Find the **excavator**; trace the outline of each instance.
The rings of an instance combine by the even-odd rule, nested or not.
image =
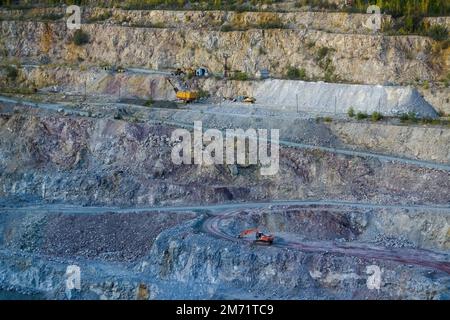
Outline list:
[[[172,82],[167,76],[166,79],[173,88],[175,92],[176,96],[176,98],[186,103],[188,103],[194,101],[198,99],[199,95],[197,91],[187,90],[188,89],[183,90],[179,90]]]
[[[272,244],[274,240],[274,236],[269,234],[265,234],[262,232],[257,228],[252,228],[254,229],[248,229],[241,232],[238,236],[238,238],[242,238],[250,234],[255,233],[255,243],[269,244],[270,245]]]

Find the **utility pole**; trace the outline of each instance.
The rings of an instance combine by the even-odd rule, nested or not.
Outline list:
[[[224,78],[227,78],[228,76],[228,65],[227,67],[228,55],[226,54],[224,54]]]

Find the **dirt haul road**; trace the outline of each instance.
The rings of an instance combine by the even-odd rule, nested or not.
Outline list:
[[[406,248],[389,248],[360,243],[340,243],[333,241],[306,241],[284,240],[275,236],[275,240],[272,246],[279,248],[289,248],[306,252],[340,254],[358,257],[364,259],[373,259],[391,261],[403,264],[420,266],[445,272],[450,274],[450,261],[448,255],[430,250]],[[231,210],[213,215],[205,220],[202,227],[204,231],[209,233],[219,238],[231,241],[238,241],[249,244],[254,242],[254,238],[250,237],[244,238],[238,238],[237,235],[231,234],[221,228],[221,225],[228,219],[233,219],[235,215],[242,213],[242,210]],[[331,211],[334,209],[326,208]]]
[[[55,204],[51,205],[42,205],[19,207],[20,208],[6,207],[0,208],[0,212],[7,212],[24,213],[32,211],[36,213],[57,214],[99,214],[108,212],[123,213],[140,213],[152,211],[170,211],[174,212],[208,210],[212,214],[203,222],[202,231],[219,238],[235,242],[240,241],[244,246],[252,243],[254,239],[248,238],[238,239],[236,234],[231,234],[223,229],[222,225],[227,219],[231,219],[246,209],[270,209],[283,206],[300,206],[306,208],[310,206],[324,206],[330,211],[341,211],[345,208],[376,209],[394,209],[440,211],[450,215],[450,207],[446,206],[412,205],[389,205],[328,200],[282,200],[270,202],[254,202],[207,205],[174,206],[156,207],[121,208],[113,207],[85,207]],[[307,241],[285,240],[276,237],[272,246],[278,248],[289,248],[306,252],[329,253],[354,256],[364,259],[376,259],[396,262],[402,264],[415,265],[442,271],[450,274],[450,260],[447,254],[430,250],[407,248],[388,248],[369,244],[354,242],[340,243],[333,241]]]

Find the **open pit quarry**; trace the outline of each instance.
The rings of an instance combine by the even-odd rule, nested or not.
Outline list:
[[[88,37],[85,43],[74,43],[75,30],[66,29],[65,7],[0,8],[0,298],[17,297],[32,299],[281,299],[395,299],[450,300],[450,89],[446,80],[450,64],[450,49],[441,41],[424,35],[375,33],[364,26],[369,15],[335,11],[311,11],[285,2],[268,11],[132,10],[90,7],[82,8],[81,29]],[[258,129],[279,130],[279,141],[268,141],[279,146],[279,169],[275,175],[261,175],[261,164],[173,164],[174,130],[182,128],[193,134],[194,121],[201,121],[204,129]],[[80,288],[67,288],[67,267],[76,265],[80,271]],[[255,242],[255,235],[240,235],[243,230],[257,229],[274,236],[273,244]],[[179,91],[196,91],[200,97],[189,103],[179,102]],[[449,25],[449,17],[426,17],[431,25]],[[197,76],[189,72],[201,67],[208,71],[208,76]],[[294,67],[303,71],[293,80],[288,71]],[[383,14],[383,22],[397,19]]]

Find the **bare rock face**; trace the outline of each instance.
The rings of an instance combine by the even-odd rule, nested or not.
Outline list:
[[[169,138],[173,128],[167,126],[133,123],[117,120],[51,116],[13,115],[1,120],[0,157],[1,172],[0,177],[0,196],[7,197],[39,198],[45,201],[62,201],[89,204],[128,204],[133,205],[177,203],[181,201],[188,203],[192,202],[211,203],[219,201],[253,199],[282,199],[304,197],[315,198],[319,194],[334,199],[338,198],[360,200],[406,202],[406,201],[444,203],[448,202],[448,195],[440,191],[449,189],[448,172],[421,168],[402,164],[391,164],[372,159],[355,158],[314,151],[299,150],[282,147],[280,151],[280,170],[278,175],[271,177],[261,176],[257,167],[241,168],[237,177],[225,165],[209,166],[183,165],[179,166],[173,164],[170,157],[171,147]]]
[[[144,270],[168,282],[175,281],[181,284],[197,284],[205,291],[209,292],[209,297],[218,299],[227,298],[230,291],[236,293],[243,289],[242,294],[256,298],[269,298],[282,297],[286,299],[387,299],[405,299],[409,298],[428,299],[445,299],[446,295],[445,285],[434,282],[422,270],[400,266],[387,262],[373,262],[355,257],[334,255],[329,253],[310,253],[287,249],[283,250],[252,245],[241,245],[236,242],[210,238],[202,234],[193,233],[188,231],[190,227],[186,225],[162,233],[152,248],[151,255],[162,258],[147,266]],[[371,290],[367,285],[367,268],[371,263],[375,263],[383,269],[383,282],[380,290]],[[195,299],[196,293],[191,291],[187,292],[180,290],[178,294]],[[180,240],[179,233],[186,235]],[[177,293],[172,293],[172,297],[177,297]],[[447,277],[441,272],[440,276]]]
[[[100,101],[61,105],[31,102],[17,103],[9,97],[1,97],[0,112],[0,299],[5,289],[47,298],[112,299],[225,299],[448,299],[450,231],[449,202],[450,178],[449,132],[443,127],[405,127],[386,122],[323,121],[278,110],[344,113],[351,107],[357,112],[379,112],[387,116],[410,112],[431,119],[438,114],[409,83],[426,83],[423,92],[444,111],[448,109],[448,88],[438,84],[449,73],[449,49],[425,36],[387,36],[365,29],[366,15],[324,12],[253,12],[134,10],[91,8],[83,9],[82,30],[90,36],[88,43],[76,46],[65,24],[63,7],[0,11],[0,53],[8,64],[22,63],[15,81],[9,81],[5,68],[0,71],[0,86],[13,84],[64,93],[68,101],[85,91]],[[171,131],[201,119],[205,128],[280,128],[279,174],[272,176],[262,176],[258,165],[175,165],[171,159]],[[206,90],[215,100],[243,95],[254,96],[262,108],[246,108],[230,103],[225,111],[214,105],[173,108],[161,100],[174,100],[173,88],[164,80],[168,73],[149,71],[201,67],[209,69],[211,77],[192,80],[194,88]],[[251,79],[262,69],[268,69],[273,78],[285,78],[290,67],[301,69],[307,82],[286,80],[244,81],[218,78],[223,72],[226,54],[230,71],[244,71]],[[236,239],[240,231],[257,226],[277,234],[272,246],[261,247],[248,239]],[[75,263],[82,269],[82,290],[66,292],[66,266]],[[154,108],[109,103],[118,99],[141,102],[137,97],[151,101]],[[370,288],[369,275],[374,266],[382,273],[379,289]],[[429,24],[448,24],[448,18],[428,18]],[[276,3],[273,7],[293,9],[294,1]],[[293,199],[312,200],[317,204],[293,205]],[[214,228],[207,228],[212,219],[217,219]],[[127,71],[116,72],[119,65]]]
[[[388,152],[388,150],[395,150],[400,154],[411,156],[420,159],[445,163],[450,163],[450,149],[439,147],[441,141],[445,145],[450,139],[450,132],[443,128],[439,128],[425,127],[420,129],[404,126],[391,126],[389,127],[372,124],[354,123],[347,123],[343,124],[333,123],[329,126],[335,134],[347,144],[357,144],[379,152]]]
[[[339,33],[369,33],[372,31],[364,26],[368,18],[366,14],[338,12],[318,12],[296,10],[296,12],[243,12],[210,10],[206,11],[196,10],[197,11],[183,10],[174,11],[166,10],[133,10],[113,9],[94,7],[88,7],[82,9],[82,23],[101,23],[131,26],[167,28],[200,28],[219,29],[226,25],[236,29],[248,29],[258,27],[266,23],[278,22],[280,27],[294,29],[308,28],[324,30]],[[65,12],[63,8],[53,7],[51,8],[35,8],[31,10],[10,10],[0,9],[0,13],[7,20],[24,20],[35,19],[47,15],[63,16]],[[385,20],[390,20],[391,16],[383,16]],[[442,22],[434,18],[430,18],[430,21]],[[295,8],[288,8],[291,11]]]
[[[44,55],[50,55],[62,63],[78,63],[80,59],[92,64],[108,63],[114,65],[125,65],[142,66],[154,69],[162,69],[176,67],[204,66],[213,72],[223,72],[224,54],[229,56],[228,62],[231,70],[242,70],[254,76],[261,68],[268,68],[273,75],[278,76],[285,75],[288,67],[293,66],[304,68],[308,77],[323,77],[327,75],[345,80],[362,83],[382,83],[387,82],[406,83],[412,79],[435,80],[445,74],[445,70],[430,69],[428,49],[435,44],[431,39],[417,36],[397,37],[386,37],[378,35],[333,34],[321,31],[285,29],[252,29],[244,31],[222,32],[214,30],[200,29],[133,28],[104,24],[85,24],[82,29],[90,35],[90,43],[79,48],[71,43],[72,31],[68,32],[62,23],[2,21],[0,31],[3,37],[8,54],[26,60],[35,60]],[[323,57],[324,47],[329,48]]]

